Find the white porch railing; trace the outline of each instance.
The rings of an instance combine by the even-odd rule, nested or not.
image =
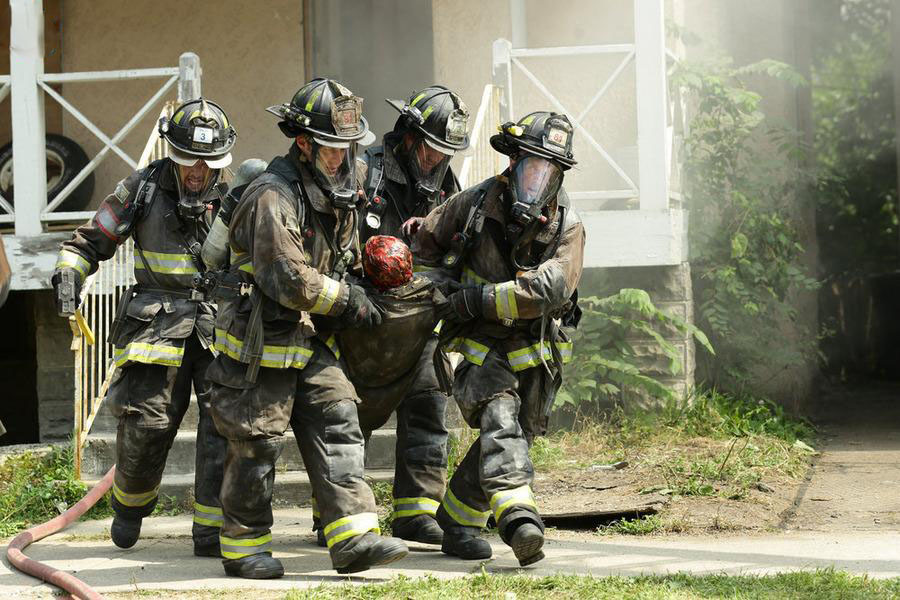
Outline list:
[[[681,206],[678,184],[678,152],[683,125],[683,108],[679,94],[674,102],[667,89],[667,64],[676,57],[665,48],[664,0],[633,0],[634,42],[569,47],[515,48],[504,38],[493,43],[493,85],[485,88],[473,133],[474,153],[462,164],[461,181],[465,186],[477,182],[476,173],[497,174],[496,155],[484,142],[498,124],[519,118],[535,110],[552,110],[568,115],[576,131],[576,157],[582,165],[566,176],[569,195],[581,215],[587,233],[585,267],[676,265],[687,260],[686,213]],[[585,59],[620,56],[608,76],[585,96],[584,108],[577,113],[570,110],[548,85],[537,76],[530,60],[542,58],[568,62],[573,73],[583,73],[585,82],[597,74],[583,69]],[[636,139],[627,141],[621,151],[627,158],[629,149],[636,148],[636,164],[626,164],[604,145],[601,134],[590,114],[626,72],[634,76],[633,104],[607,107],[607,122],[610,116],[635,125]],[[539,93],[539,99],[526,95],[530,105],[522,106],[523,91],[529,86]],[[608,179],[590,178],[595,168],[611,169]],[[609,201],[617,201],[618,208],[610,209]],[[627,91],[617,97],[626,97],[633,92]],[[622,208],[622,201],[628,201],[628,208]]]
[[[70,326],[73,332],[71,348],[74,354],[75,369],[74,374],[75,385],[74,432],[76,476],[80,477],[83,447],[109,386],[116,368],[113,358],[113,346],[106,341],[117,309],[119,300],[126,288],[134,283],[134,250],[133,241],[130,237],[125,243],[121,244],[111,259],[100,263],[98,270],[86,279],[82,291],[81,314],[94,339],[92,344],[84,334],[74,317],[70,317]],[[136,167],[143,168],[153,161],[168,156],[168,148],[154,126]],[[171,117],[175,104],[168,101],[158,116]]]
[[[489,141],[490,136],[497,131],[497,127],[500,123],[500,90],[491,83],[485,86],[474,122],[468,152],[463,161],[459,176],[460,183],[463,189],[467,188],[501,172],[506,167],[503,163],[503,157],[492,148]]]

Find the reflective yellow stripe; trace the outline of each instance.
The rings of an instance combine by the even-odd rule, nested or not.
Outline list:
[[[114,347],[114,357],[116,366],[122,366],[128,361],[149,364],[158,364],[170,366],[181,366],[184,352],[184,347],[174,347],[166,345],[137,342],[131,342],[123,348]]]
[[[519,318],[515,293],[516,285],[515,281],[510,281],[494,285],[496,311],[499,319],[512,319],[514,320]]]
[[[311,313],[327,315],[332,309],[341,289],[341,283],[323,275],[323,287],[317,298],[315,305],[308,311]]]
[[[77,271],[81,276],[82,281],[86,278],[91,266],[89,261],[80,255],[74,252],[65,249],[61,249],[58,254],[57,261],[55,267],[58,270],[64,268],[71,268]]]
[[[169,253],[153,252],[144,250],[143,253],[149,267],[154,273],[169,274],[194,274],[198,273],[193,257],[189,254],[177,253]],[[140,259],[140,256],[136,256],[134,263],[135,269],[145,269],[144,261]]]
[[[552,360],[552,354],[550,348],[550,342],[545,341],[542,345],[539,343],[507,353],[507,359],[513,372],[516,372],[528,369],[542,364],[541,356],[546,362]],[[567,363],[571,361],[573,353],[573,346],[572,342],[560,342],[555,345],[559,351],[563,363]]]
[[[442,502],[442,505],[452,519],[461,525],[482,528],[486,526],[491,511],[479,511],[466,505],[457,499],[450,488],[448,488]]]
[[[264,345],[262,358],[260,362],[260,366],[272,368],[292,368],[303,369],[308,363],[313,353],[312,349],[301,346]],[[225,354],[231,358],[239,361],[244,342],[216,327],[214,349]]]
[[[324,342],[334,355],[336,359],[340,359],[341,355],[340,350],[337,339],[335,334],[331,334]]]
[[[154,500],[158,495],[159,485],[147,492],[133,493],[124,492],[118,485],[114,483],[113,488],[113,493],[118,502],[127,507],[141,507],[145,506]]]
[[[215,527],[221,527],[223,523],[223,513],[220,507],[207,506],[194,502],[194,511],[193,522],[203,525]]]
[[[513,506],[527,506],[538,509],[530,486],[526,485],[510,490],[506,490],[495,493],[490,500],[490,505],[494,513],[495,519],[499,524],[502,515],[506,510]]]
[[[317,502],[315,497],[314,495],[311,499],[312,513],[313,517],[318,518],[321,516],[319,511]]]
[[[434,267],[418,264],[413,266],[413,273],[419,273],[432,271],[438,269],[438,267]]]
[[[272,537],[270,532],[257,538],[239,539],[231,538],[221,535],[219,536],[222,556],[228,559],[237,559],[265,552],[270,552],[270,548]]]
[[[323,532],[326,538],[328,547],[331,548],[334,544],[349,538],[364,534],[369,531],[381,532],[378,526],[378,518],[376,513],[360,513],[338,519],[325,526]]]
[[[462,274],[461,283],[466,284],[487,284],[491,282],[475,273],[470,267],[464,266]]]
[[[448,351],[455,351],[460,353],[470,362],[479,366],[482,365],[489,351],[488,347],[469,338],[454,338],[448,345]]]
[[[410,104],[410,106],[414,106],[425,96],[425,92],[423,92],[414,98]]]
[[[435,326],[432,332],[435,336],[440,334],[444,324],[444,320],[440,320]]]
[[[434,516],[440,504],[431,498],[423,497],[418,498],[395,498],[393,501],[393,518],[399,518],[427,514]]]

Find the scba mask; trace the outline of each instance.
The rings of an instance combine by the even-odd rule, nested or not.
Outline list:
[[[219,178],[220,169],[212,169],[202,160],[197,160],[193,165],[189,166],[173,161],[175,171],[179,201],[178,202],[178,212],[181,217],[187,219],[197,219],[206,213],[211,198],[211,194]]]
[[[517,239],[526,228],[534,223],[546,224],[549,216],[543,213],[548,204],[558,195],[563,179],[563,169],[555,162],[546,158],[532,155],[525,155],[516,161],[511,170],[509,177],[509,220],[507,227],[511,239]]]
[[[343,210],[355,209],[359,200],[357,192],[356,171],[356,162],[357,144],[353,142],[335,142],[313,139],[312,148],[312,157],[314,177],[319,186],[327,193],[334,207]]]
[[[441,188],[453,155],[453,151],[443,148],[423,137],[418,137],[408,152],[408,163],[411,177],[415,182],[416,191],[419,195],[430,197],[436,194]]]

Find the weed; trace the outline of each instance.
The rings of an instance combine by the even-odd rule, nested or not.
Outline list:
[[[30,452],[8,458],[0,468],[0,537],[6,537],[32,525],[51,519],[70,507],[83,497],[88,487],[75,477],[72,445],[68,445],[55,447],[48,453],[43,455]],[[108,503],[101,500],[85,516],[90,519],[103,518],[112,514]]]
[[[603,534],[642,535],[647,535],[665,530],[661,517],[657,515],[649,515],[632,519],[621,519],[613,522],[608,525],[599,527],[597,531]]]

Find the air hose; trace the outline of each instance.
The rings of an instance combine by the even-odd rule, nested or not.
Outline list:
[[[102,600],[104,597],[82,581],[72,575],[29,558],[22,551],[33,543],[58,532],[77,520],[100,500],[111,487],[115,470],[113,465],[105,475],[80,501],[60,515],[49,521],[30,528],[16,536],[7,546],[7,557],[11,565],[20,571],[61,588],[76,598],[87,600]]]

